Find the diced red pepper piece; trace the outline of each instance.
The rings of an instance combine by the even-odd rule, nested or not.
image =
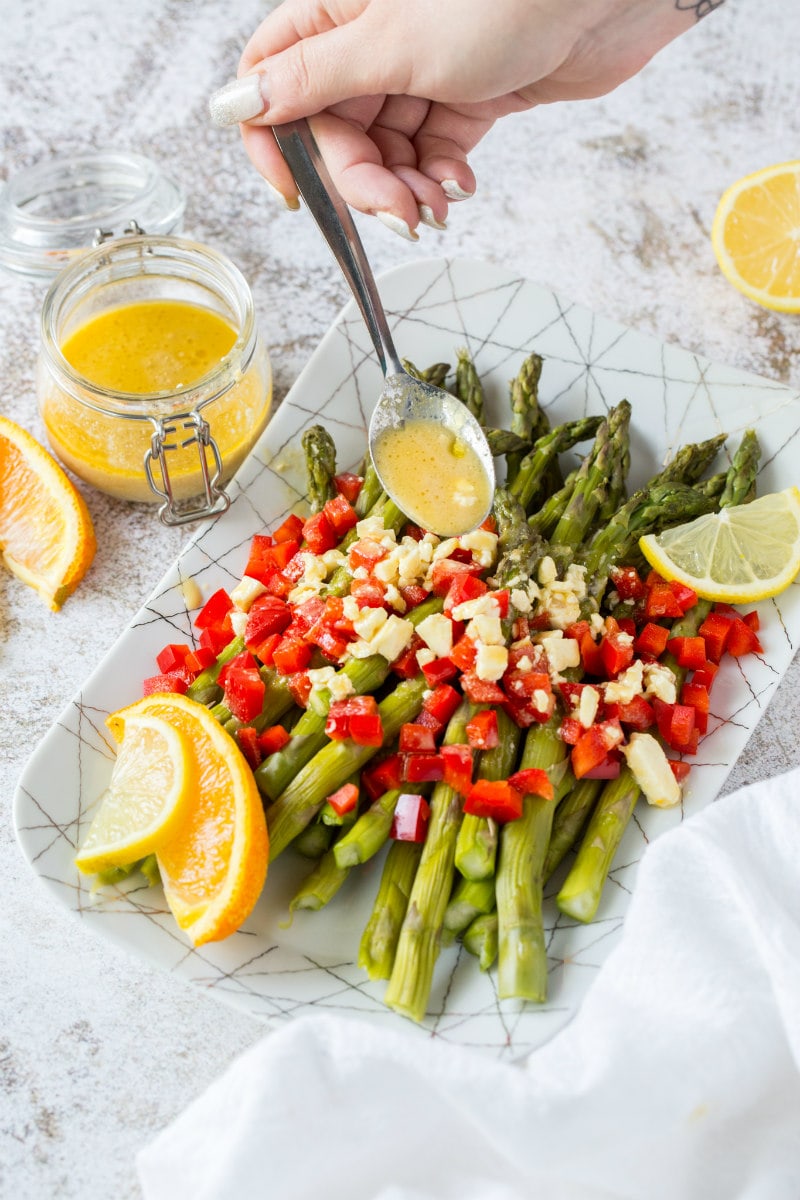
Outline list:
[[[455,677],[458,673],[458,669],[449,657],[436,659],[426,664],[421,668],[429,687],[433,688]]]
[[[445,612],[450,612],[454,607],[484,595],[488,590],[488,585],[476,575],[460,569],[451,576],[451,580],[445,596],[443,608]]]
[[[744,622],[753,632],[757,633],[760,628],[760,619],[757,611],[754,610],[744,615],[741,618]]]
[[[464,802],[464,813],[472,815],[491,818],[499,822],[505,822],[519,818],[522,814],[524,795],[506,781],[477,780],[471,787]]]
[[[217,589],[209,598],[194,621],[195,627],[201,630],[213,627],[219,627],[233,607],[233,603],[229,594],[225,589]]]
[[[363,478],[359,475],[349,472],[345,472],[334,476],[333,483],[339,495],[344,496],[351,505],[355,503],[363,484]]]
[[[273,540],[278,544],[292,541],[299,542],[303,535],[303,519],[296,514],[290,514],[273,533]]]
[[[671,747],[679,750],[690,744],[695,730],[696,716],[694,707],[686,704],[673,704],[668,733],[662,731],[662,735]]]
[[[554,789],[546,771],[536,768],[526,768],[516,772],[509,777],[508,782],[514,789],[525,795],[536,795],[551,801],[554,797]]]
[[[486,750],[493,749],[499,745],[499,732],[496,711],[490,708],[476,713],[468,722],[466,726],[467,739],[470,746],[475,749]]]
[[[143,695],[147,696],[157,693],[172,693],[185,694],[189,685],[187,680],[181,676],[172,673],[166,674],[162,673],[146,678],[143,682]]]
[[[315,554],[320,555],[336,547],[338,540],[336,533],[325,512],[320,511],[308,518],[303,525],[303,539],[308,549]]]
[[[257,534],[252,538],[249,555],[244,574],[265,584],[277,567],[273,556],[273,540],[270,536]]]
[[[683,782],[690,772],[691,768],[690,764],[680,760],[669,759],[669,765],[675,777],[678,782]]]
[[[642,731],[651,727],[655,722],[655,714],[652,706],[643,695],[635,695],[630,702],[607,704],[605,708],[606,717],[614,717],[623,725],[636,731]]]
[[[306,552],[300,554],[296,554],[283,570],[280,574],[292,585],[296,584],[303,575],[305,571],[306,563]],[[268,590],[271,590],[271,581],[267,583]]]
[[[640,655],[651,655],[655,658],[659,658],[666,648],[670,632],[667,627],[658,625],[652,622],[648,622],[641,629],[634,641],[634,651]]]
[[[307,671],[301,671],[287,677],[289,690],[296,704],[302,708],[306,708],[312,687],[312,683],[310,679]]]
[[[232,667],[226,674],[224,689],[224,702],[235,717],[244,722],[252,721],[260,713],[263,706],[265,693],[265,684],[257,669],[246,667]]]
[[[472,782],[473,760],[473,752],[469,745],[460,744],[442,745],[439,752],[444,764],[444,781],[455,791],[462,795],[467,794]]]
[[[184,666],[195,675],[211,666],[216,660],[216,655],[210,647],[198,646],[187,655]]]
[[[297,554],[300,548],[300,542],[295,540],[286,540],[275,545],[272,549],[272,557],[276,568],[280,570],[286,569],[290,564]]]
[[[612,750],[616,748],[623,740],[623,735],[619,720],[610,719],[591,726],[580,738],[571,751],[571,762],[576,779],[582,778],[590,771],[599,766]]]
[[[604,669],[608,677],[614,678],[627,668],[633,660],[633,643],[629,636],[621,632],[608,632],[602,639],[600,645],[600,653]]]
[[[610,577],[612,585],[622,600],[640,600],[646,595],[646,587],[644,582],[641,578],[637,569],[631,566],[612,567]]]
[[[580,638],[579,642],[581,661],[584,670],[587,674],[599,677],[604,676],[605,670],[602,656],[601,643],[595,643],[588,629]]]
[[[309,665],[312,654],[312,649],[308,642],[296,636],[285,636],[273,650],[272,657],[275,668],[281,675],[291,675],[305,670]]]
[[[357,807],[359,796],[359,788],[353,783],[346,783],[327,797],[327,802],[339,816],[343,816],[349,812],[353,811]]]
[[[666,648],[675,658],[679,666],[692,670],[701,669],[706,661],[706,644],[704,638],[700,636],[692,637],[676,637],[669,640]]]
[[[737,658],[750,653],[762,653],[763,649],[756,632],[737,615],[732,621],[726,647],[727,654]]]
[[[305,636],[307,642],[317,646],[324,656],[333,662],[338,662],[346,652],[348,643],[347,638],[341,635],[330,625],[324,619],[308,630]]]
[[[424,645],[422,639],[415,633],[407,647],[392,664],[392,671],[402,679],[410,679],[416,677],[419,673],[420,669],[416,654]]]
[[[405,755],[403,765],[403,779],[408,782],[438,782],[444,778],[445,766],[444,760],[439,753],[413,753]]]
[[[326,502],[322,510],[339,541],[352,528],[358,523],[358,516],[355,510],[345,496],[339,494]]]
[[[349,736],[357,745],[366,746],[382,746],[384,736],[381,718],[379,713],[351,712],[349,718]]]
[[[236,731],[236,738],[240,748],[251,769],[255,771],[262,761],[262,753],[257,732],[252,726],[244,726]]]
[[[271,576],[265,581],[265,586],[269,594],[277,596],[283,599],[287,598],[294,586],[293,581],[283,572],[275,570]],[[302,560],[298,557],[291,562],[288,569],[292,568],[296,562],[300,563]]]
[[[695,708],[696,712],[708,714],[710,705],[710,701],[708,689],[701,682],[700,684],[694,678],[684,684],[681,693],[681,704],[686,705],[690,705]]]
[[[312,596],[292,608],[292,627],[302,634],[306,632],[321,620],[325,609],[325,600],[319,596]]]
[[[412,723],[407,723],[401,726],[399,737],[399,749],[401,753],[426,752],[434,752],[436,748],[434,732],[430,728]]]
[[[698,630],[699,635],[704,638],[706,647],[706,657],[717,664],[726,650],[727,644],[734,618],[729,615],[715,610],[710,613],[700,626]]]
[[[430,814],[430,808],[426,798],[418,794],[402,793],[398,798],[389,835],[394,839],[399,841],[424,842]]]
[[[201,630],[199,641],[200,646],[211,651],[215,660],[231,641],[234,635],[228,622],[227,628],[223,626],[214,626]]]
[[[403,535],[413,538],[417,542],[421,541],[425,536],[426,532],[423,528],[409,521],[403,529]]]
[[[621,770],[621,761],[619,756],[609,755],[595,767],[586,772],[583,778],[591,779],[610,780],[618,777]]]
[[[490,680],[482,680],[473,672],[466,672],[461,679],[461,685],[465,695],[472,703],[479,704],[483,703],[494,704],[503,704],[506,699],[506,695],[498,684]]]
[[[333,740],[344,740],[349,737],[350,717],[350,711],[346,700],[332,702],[329,708],[326,719],[325,732],[327,737]]]
[[[568,716],[563,719],[559,728],[559,733],[561,738],[566,744],[574,746],[579,740],[585,731],[579,720],[576,717]]]
[[[677,618],[684,614],[669,583],[662,581],[656,581],[649,587],[645,601],[645,613],[648,619],[669,618]]]
[[[452,557],[439,559],[431,567],[431,583],[434,594],[441,596],[447,596],[454,579],[461,575],[479,575],[483,569],[478,565],[473,563],[463,563]]]
[[[474,640],[465,634],[454,645],[449,655],[450,659],[459,671],[464,672],[470,671],[475,663],[477,655],[477,646]]]
[[[260,733],[258,738],[259,746],[264,756],[268,756],[281,750],[287,744],[290,739],[290,735],[284,727],[280,725],[274,725],[266,728]]]
[[[254,599],[247,616],[244,639],[248,647],[260,643],[270,635],[283,632],[292,620],[292,612],[284,601],[272,595],[264,594]]]
[[[422,708],[415,718],[415,722],[428,727],[432,729],[437,737],[443,731],[445,723],[440,720],[437,716],[423,708]]]
[[[674,580],[670,582],[670,587],[682,613],[686,612],[698,603],[698,596],[695,590],[679,581]]]
[[[510,589],[499,589],[491,592],[491,596],[495,600],[499,607],[499,615],[501,619],[505,619],[508,615],[510,606]]]
[[[696,683],[705,687],[710,692],[715,677],[719,669],[718,665],[707,659],[704,664],[695,670],[692,677],[692,682]]]
[[[159,653],[156,658],[160,673],[167,674],[186,665],[187,656],[192,652],[188,644],[167,644]]]
[[[399,754],[393,754],[381,760],[371,763],[362,771],[361,781],[370,799],[374,801],[386,792],[400,787],[402,780],[402,772],[403,760]]]
[[[406,605],[406,611],[409,611],[416,607],[428,598],[428,592],[426,588],[420,585],[407,585],[399,588],[400,593]]]
[[[360,609],[365,608],[379,608],[384,606],[385,598],[385,593],[383,585],[375,579],[368,579],[364,580],[353,580],[350,591],[351,595]]]
[[[253,645],[249,648],[254,656],[263,664],[267,666],[273,665],[274,655],[275,649],[283,642],[283,636],[277,633],[269,635],[261,642]]]
[[[349,566],[353,571],[364,566],[370,573],[377,563],[387,556],[388,552],[386,548],[372,538],[362,538],[351,546],[348,553]]]
[[[257,670],[257,664],[252,654],[249,650],[244,650],[222,665],[218,675],[217,680],[220,686],[224,687],[229,673],[232,669],[239,668],[253,670]]]
[[[433,692],[423,702],[422,711],[428,713],[443,725],[447,723],[453,715],[461,702],[461,697],[458,691],[449,684],[443,684],[433,690]],[[417,723],[425,723],[420,721],[421,712],[417,719]]]

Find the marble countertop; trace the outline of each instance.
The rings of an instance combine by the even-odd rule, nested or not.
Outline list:
[[[615,319],[710,357],[797,387],[800,383],[800,325],[797,318],[770,313],[741,298],[720,276],[711,251],[708,232],[718,198],[728,184],[758,167],[796,157],[800,135],[795,62],[785,49],[800,42],[800,9],[781,0],[732,0],[610,97],[580,105],[552,106],[500,124],[473,156],[480,189],[472,201],[453,208],[447,232],[424,231],[414,246],[367,219],[358,223],[377,271],[425,256],[459,255],[501,263]],[[0,860],[6,895],[0,913],[0,1194],[22,1198],[138,1196],[134,1154],[263,1032],[263,1025],[95,937],[52,902],[28,869],[15,843],[10,809],[16,781],[31,750],[142,603],[189,536],[185,530],[160,527],[151,511],[86,490],[100,548],[89,576],[60,614],[51,614],[19,581],[0,573],[0,805]],[[234,74],[239,51],[266,7],[251,0],[141,0],[134,6],[87,0],[43,0],[7,6],[0,52],[1,177],[49,156],[114,146],[146,152],[165,165],[188,191],[187,231],[234,258],[250,281],[282,398],[346,298],[344,284],[309,218],[279,209],[246,159],[236,132],[214,130],[207,119],[207,95]],[[44,440],[33,381],[43,284],[37,280],[0,273],[0,410]],[[725,788],[800,764],[800,666],[796,659]]]

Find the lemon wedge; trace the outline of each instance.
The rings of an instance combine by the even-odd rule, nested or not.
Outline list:
[[[712,224],[711,241],[721,272],[740,292],[769,309],[786,312],[800,312],[800,161],[790,161],[761,169],[741,179],[727,189],[721,198]]]
[[[782,491],[766,495],[747,504],[731,506],[655,535],[640,538],[639,546],[648,563],[668,581],[676,580],[694,589],[704,599],[733,603],[753,603],[779,594],[791,584],[800,570],[800,488],[793,486]]]
[[[81,848],[74,861],[82,872],[91,873],[129,864],[152,853],[168,839],[183,820],[195,777],[190,745],[184,734],[160,718],[148,715],[135,717],[126,722],[124,737],[119,748],[109,784]]]

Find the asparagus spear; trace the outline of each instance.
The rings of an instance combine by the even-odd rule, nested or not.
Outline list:
[[[576,782],[564,799],[558,806],[554,815],[553,824],[543,870],[544,879],[548,880],[568,852],[577,842],[587,824],[603,785],[601,780],[583,778]]]
[[[438,387],[443,387],[447,376],[450,371],[450,364],[442,362],[437,362],[424,369],[418,369],[414,363],[407,359],[403,359],[402,364],[408,373],[414,377]]]
[[[451,941],[459,934],[465,931],[476,916],[493,912],[495,908],[495,890],[494,877],[477,880],[459,879],[445,911],[443,922],[443,941]]]
[[[497,823],[490,818],[465,814],[458,832],[455,854],[455,866],[466,879],[474,881],[483,880],[494,876],[498,837]],[[498,746],[481,754],[476,774],[478,779],[499,780],[508,778],[515,766],[522,734],[521,730],[503,709],[497,709],[499,741]]]
[[[478,958],[480,968],[483,972],[489,970],[497,958],[498,952],[498,918],[496,912],[476,916],[463,934],[463,945],[472,955]]]
[[[333,480],[336,473],[336,454],[335,445],[329,432],[322,425],[316,425],[307,429],[302,436],[302,444],[305,454],[308,498],[312,512],[319,511],[327,501],[337,495]]]
[[[390,789],[375,800],[369,808],[359,816],[356,822],[337,842],[333,849],[336,865],[341,868],[351,867],[366,861],[377,853],[388,839],[396,806],[401,793],[401,789]]]
[[[560,454],[582,441],[595,437],[602,423],[602,417],[593,416],[564,423],[539,437],[525,456],[520,456],[513,478],[505,484],[527,511],[535,502],[542,499],[548,469],[557,459]]]
[[[529,440],[534,440],[548,432],[550,424],[538,404],[538,389],[544,360],[538,354],[532,353],[524,361],[518,373],[511,383],[510,390],[511,418],[511,431]],[[507,455],[507,484],[512,486],[518,473],[522,455],[518,452],[512,452]]]
[[[396,841],[390,846],[385,862],[378,891],[372,912],[361,939],[357,964],[374,980],[390,978],[401,928],[407,912],[409,898],[423,848],[423,843]]]
[[[468,351],[460,348],[457,352],[457,361],[455,383],[455,393],[473,415],[479,423],[483,424],[484,418],[484,393],[482,384]]]

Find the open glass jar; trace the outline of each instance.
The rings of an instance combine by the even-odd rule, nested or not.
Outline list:
[[[229,260],[207,247],[181,238],[136,234],[113,239],[88,252],[59,274],[46,296],[42,312],[42,345],[37,371],[37,395],[48,438],[56,454],[75,474],[104,491],[127,500],[161,502],[160,517],[171,525],[222,512],[229,502],[222,488],[243,460],[268,421],[271,397],[271,373],[268,355],[257,331],[251,292],[243,276]],[[193,383],[165,391],[125,392],[98,385],[77,371],[61,350],[74,331],[113,309],[123,314],[128,306],[164,301],[191,305],[218,314],[235,330],[234,346],[210,369]]]

